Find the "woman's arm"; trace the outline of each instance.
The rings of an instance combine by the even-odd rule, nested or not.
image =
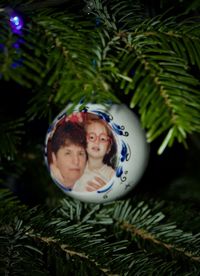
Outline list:
[[[90,192],[95,191],[101,188],[107,184],[107,182],[106,182],[102,179],[101,178],[96,176],[94,179],[95,180],[88,181],[86,186],[86,190]]]

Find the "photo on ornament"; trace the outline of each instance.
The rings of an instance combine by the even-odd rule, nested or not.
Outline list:
[[[58,121],[50,132],[47,142],[47,160],[49,169],[52,177],[59,186],[66,190],[71,190],[77,192],[91,192],[99,190],[103,187],[115,176],[115,172],[117,159],[117,144],[113,133],[108,123],[97,115],[89,112],[75,112],[68,116],[66,115]]]

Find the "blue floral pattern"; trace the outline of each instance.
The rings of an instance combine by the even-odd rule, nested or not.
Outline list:
[[[112,187],[114,183],[113,182],[110,186],[105,189],[101,190],[98,190],[97,193],[104,193],[110,190]]]

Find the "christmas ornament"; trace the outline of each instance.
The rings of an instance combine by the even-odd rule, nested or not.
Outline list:
[[[56,118],[48,130],[45,142],[45,158],[51,177],[56,184],[63,192],[72,197],[87,202],[94,202],[99,203],[114,200],[126,194],[134,187],[141,177],[147,164],[148,156],[148,147],[145,139],[145,135],[135,114],[124,105],[110,104],[105,105],[97,104],[89,104],[83,108],[81,104],[72,109],[71,105],[67,106]]]

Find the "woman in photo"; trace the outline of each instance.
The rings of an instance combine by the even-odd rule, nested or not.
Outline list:
[[[49,165],[51,174],[54,179],[65,188],[70,188],[72,189],[75,183],[83,174],[86,165],[87,159],[86,148],[87,144],[86,139],[86,133],[84,127],[77,123],[72,122],[68,121],[61,122],[57,127],[52,137],[49,142],[48,150],[49,154]]]

